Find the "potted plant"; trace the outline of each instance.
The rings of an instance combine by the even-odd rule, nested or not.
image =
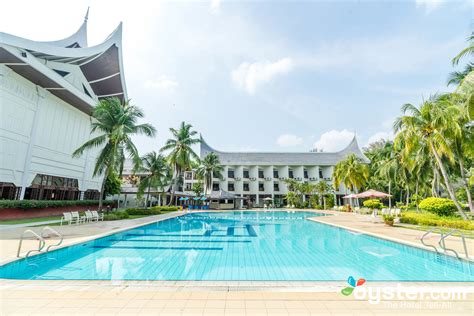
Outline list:
[[[385,224],[388,226],[393,226],[394,224],[394,222],[395,216],[391,215],[383,215],[383,219]]]

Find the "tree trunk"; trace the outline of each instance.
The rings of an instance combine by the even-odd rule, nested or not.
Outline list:
[[[391,195],[391,180],[389,180],[388,187],[388,194]],[[390,195],[389,197],[389,206],[390,210],[392,208],[391,197]]]
[[[148,186],[147,195],[145,208],[148,208],[148,204],[150,196],[150,183]]]
[[[432,143],[430,143],[431,150],[432,150],[439,168],[443,177],[446,187],[447,190],[457,209],[459,214],[464,220],[468,219],[461,206],[457,200],[452,187],[449,181],[449,179],[446,171],[440,157],[439,156]]]
[[[178,179],[179,177],[180,171],[178,166],[175,166],[175,179],[172,185],[171,195],[170,200],[168,204],[168,206],[171,206],[173,204],[175,197],[176,187],[178,183]]]
[[[410,191],[409,185],[407,182],[407,189],[406,202],[407,207],[409,203]]]
[[[433,166],[433,173],[432,186],[431,188],[432,194],[434,197],[438,197],[438,193],[436,189],[437,173],[437,171],[436,166]]]
[[[461,155],[459,158],[460,173],[461,173],[462,182],[466,191],[468,202],[469,209],[472,215],[473,213],[474,215],[474,209],[472,201],[472,197],[470,191],[468,181],[467,183],[464,167],[464,160]]]
[[[419,211],[418,202],[418,191],[419,183],[418,176],[416,180],[415,191],[415,197],[416,209],[417,213]]]
[[[103,210],[102,209],[103,203],[103,198],[104,194],[105,186],[108,176],[109,172],[109,168],[107,167],[104,174],[105,174],[104,178],[102,182],[101,187],[99,199],[99,211]]]

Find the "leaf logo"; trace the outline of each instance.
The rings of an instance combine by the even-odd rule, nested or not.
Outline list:
[[[349,286],[341,290],[341,294],[345,295],[343,296],[347,296],[351,295],[356,287],[361,286],[364,284],[365,284],[366,280],[362,278],[361,278],[356,281],[351,275],[346,282],[351,286]]]

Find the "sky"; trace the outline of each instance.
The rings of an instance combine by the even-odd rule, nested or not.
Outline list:
[[[180,1],[46,1],[23,0],[2,2],[2,17],[0,21],[0,31],[35,40],[55,40],[69,36],[81,26],[86,10],[90,7],[88,24],[89,46],[100,44],[123,20],[123,47],[124,69],[129,99],[146,113],[144,121],[153,124],[157,130],[156,138],[136,137],[135,142],[141,153],[158,150],[170,136],[169,127],[178,127],[181,121],[189,122],[214,149],[226,151],[308,151],[315,148],[326,151],[335,151],[344,148],[356,133],[360,147],[382,138],[393,138],[392,125],[403,103],[417,104],[432,94],[450,91],[446,84],[448,74],[453,71],[451,59],[467,45],[466,38],[473,29],[473,3],[469,1],[444,0],[354,1]]]

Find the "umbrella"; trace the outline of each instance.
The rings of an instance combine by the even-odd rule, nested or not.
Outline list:
[[[266,201],[272,201],[273,199],[269,197],[267,197],[262,200]]]
[[[184,197],[184,198],[182,199],[186,201],[190,199],[188,197]]]
[[[356,195],[355,197],[360,198],[384,198],[391,197],[392,195],[374,190],[371,189],[369,190]]]
[[[201,199],[198,197],[195,197],[192,199],[196,201],[199,200]]]
[[[202,202],[203,201],[207,200],[207,198],[205,197],[201,197]]]
[[[180,197],[179,200],[180,201],[182,201],[186,199],[184,197]]]
[[[350,199],[358,197],[354,194],[350,194],[342,197],[342,198],[346,199]]]

